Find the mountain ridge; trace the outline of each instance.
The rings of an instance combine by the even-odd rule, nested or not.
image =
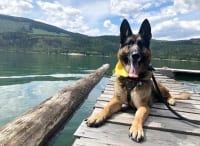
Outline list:
[[[0,14],[0,51],[21,52],[29,52],[48,53],[52,53],[56,54],[61,53],[67,54],[68,53],[81,53],[87,55],[116,56],[116,53],[119,47],[119,36],[106,35],[104,36],[89,36],[78,33],[74,33],[51,25],[40,22],[27,18],[4,15]],[[153,54],[155,58],[190,60],[200,60],[200,39],[196,39],[184,40],[171,41],[163,40],[152,40],[151,46]]]

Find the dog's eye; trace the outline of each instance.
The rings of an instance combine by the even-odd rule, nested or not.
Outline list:
[[[126,65],[127,64],[129,63],[129,60],[128,56],[123,56],[122,59]]]

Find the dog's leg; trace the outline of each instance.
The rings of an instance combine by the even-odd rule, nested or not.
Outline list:
[[[175,105],[176,102],[174,98],[173,98],[169,92],[169,90],[160,83],[158,81],[158,86],[162,95],[162,96],[167,97],[167,102],[171,105]]]
[[[167,97],[167,102],[171,105],[175,105],[175,99],[184,100],[188,100],[191,96],[193,94],[188,93],[184,93],[177,95],[172,95],[170,94],[168,89],[162,85],[160,83],[160,87],[159,87],[163,96]]]
[[[107,118],[109,117],[114,113],[120,110],[122,105],[122,104],[119,99],[118,99],[115,97],[113,97],[109,103],[98,113],[92,115],[88,118],[86,124],[88,125],[86,126],[93,127],[97,127],[101,125],[106,119]]]
[[[171,94],[170,94],[168,89],[163,86],[162,85],[161,92],[164,97],[167,97],[167,100],[168,104],[174,106],[176,104],[176,100],[173,98],[172,98]]]
[[[193,95],[190,93],[183,93],[179,95],[174,95],[171,97],[177,99],[182,100],[186,100],[191,99],[189,98]]]
[[[131,138],[132,139],[136,141],[137,142],[141,142],[144,138],[143,124],[149,113],[150,109],[148,105],[143,105],[145,106],[140,106],[137,110],[135,116],[135,117],[129,130],[129,135]]]

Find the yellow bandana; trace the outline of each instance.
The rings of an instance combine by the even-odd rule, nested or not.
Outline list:
[[[126,77],[130,76],[129,75],[124,68],[121,62],[119,61],[121,60],[119,60],[116,65],[114,71],[114,75]]]

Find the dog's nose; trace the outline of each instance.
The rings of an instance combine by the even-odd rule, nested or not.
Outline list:
[[[132,55],[132,59],[135,61],[140,61],[141,57],[142,56],[138,53],[133,53]]]

